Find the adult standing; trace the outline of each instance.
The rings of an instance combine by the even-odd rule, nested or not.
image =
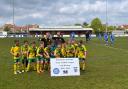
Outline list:
[[[61,32],[57,32],[57,37],[53,37],[54,43],[55,41],[55,45],[57,45],[65,43],[65,41],[61,34]]]
[[[111,32],[110,37],[111,45],[113,45],[115,40],[115,37]]]
[[[90,34],[88,30],[86,33],[86,44],[89,40]]]
[[[49,32],[47,32],[45,36],[46,37],[41,38],[40,41],[43,42],[44,42],[44,48],[48,46],[49,45],[51,45],[52,41],[51,37],[49,36],[51,36]]]
[[[70,40],[73,41],[75,38],[75,32],[71,32],[70,36]]]
[[[98,39],[101,40],[102,40],[102,37],[100,32],[98,35]]]
[[[108,32],[104,33],[104,38],[106,47],[108,44],[108,33],[106,33]]]

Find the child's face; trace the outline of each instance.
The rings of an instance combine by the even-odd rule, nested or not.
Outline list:
[[[46,33],[46,38],[49,38],[50,37],[50,33]]]
[[[62,45],[62,47],[65,47],[66,46],[64,42]]]
[[[27,46],[28,46],[28,42],[25,42],[24,45]]]
[[[19,42],[16,42],[16,46],[19,46]]]
[[[81,46],[83,44],[79,43],[78,42],[78,46]]]
[[[71,41],[68,41],[69,46],[71,43]]]
[[[33,42],[32,47],[35,47],[37,45],[34,43]]]
[[[51,45],[46,46],[49,48],[51,48]]]
[[[58,49],[61,49],[61,45],[58,45]]]
[[[75,44],[75,41],[72,41],[72,44]]]
[[[44,44],[40,44],[40,47],[43,48],[44,46]]]
[[[58,31],[57,36],[60,37],[61,35],[60,31],[59,33]]]

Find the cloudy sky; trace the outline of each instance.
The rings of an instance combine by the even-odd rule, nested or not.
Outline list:
[[[90,22],[93,18],[98,17],[105,23],[105,19],[106,15],[105,16],[106,8],[106,0],[14,0],[15,1],[15,22],[17,25],[34,24],[45,25],[49,26],[64,25],[72,25],[76,23],[81,23],[86,21],[86,22],[90,23]],[[108,23],[111,24],[115,25],[124,24],[128,24],[128,0],[108,0]],[[11,23],[12,21],[12,11],[13,13],[12,6],[12,0],[0,0],[0,25],[2,25],[6,23]]]

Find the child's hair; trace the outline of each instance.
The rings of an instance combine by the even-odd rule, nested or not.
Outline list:
[[[80,40],[79,43],[82,44],[83,44],[83,40]]]
[[[26,40],[24,40],[24,43],[29,42]]]
[[[19,40],[14,40],[14,44],[15,43],[19,42]]]
[[[44,41],[40,41],[40,44],[44,44]]]
[[[30,44],[36,44],[36,42],[34,41]]]

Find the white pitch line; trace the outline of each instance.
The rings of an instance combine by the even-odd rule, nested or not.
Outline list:
[[[114,47],[102,45],[101,44],[93,43],[94,44],[98,45],[109,48],[117,50],[120,50],[125,52],[128,53],[128,51],[124,49]]]
[[[124,49],[113,47],[109,46],[109,48],[119,50],[123,51],[128,53],[128,51]]]

